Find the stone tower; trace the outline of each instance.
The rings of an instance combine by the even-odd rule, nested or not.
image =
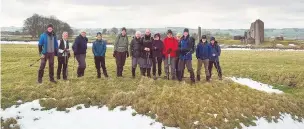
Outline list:
[[[247,43],[251,43],[250,41],[254,40],[254,42],[257,46],[258,45],[264,42],[264,22],[259,19],[258,18],[255,22],[251,23],[250,29],[245,33],[245,41],[246,39]]]
[[[198,39],[200,40],[202,35],[201,32],[201,27],[199,25],[198,30]]]

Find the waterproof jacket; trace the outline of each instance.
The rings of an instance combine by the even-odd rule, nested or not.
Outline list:
[[[170,37],[166,37],[163,42],[164,44],[163,54],[167,59],[170,53],[170,57],[175,57],[177,56],[178,46],[178,42],[174,37],[168,38]]]
[[[216,40],[214,44],[215,45],[210,44],[211,46],[211,52],[212,54],[210,60],[213,61],[219,61],[219,57],[221,54],[221,49]]]
[[[82,37],[84,36],[80,35],[78,36],[77,36],[74,43],[72,47],[73,50],[75,55],[86,54],[87,47],[87,43],[88,41],[87,37]]]
[[[106,44],[107,46],[107,42],[104,40],[96,40],[93,44],[92,49],[94,56],[101,56],[105,57],[105,55],[107,47]]]
[[[58,57],[69,56],[70,54],[70,52],[69,51],[65,52],[64,49],[69,49],[69,41],[68,40],[64,41],[62,38],[59,43],[58,50]]]
[[[136,37],[132,39],[130,46],[130,51],[129,49],[130,55],[131,57],[138,58],[141,56],[142,42],[141,38],[139,38],[141,37],[137,38]]]
[[[45,32],[41,34],[40,37],[38,44],[39,50],[39,54],[43,54],[43,55],[47,54],[48,38],[49,34],[48,36],[47,32]],[[52,36],[54,36],[54,53],[56,54],[58,50],[58,42],[55,34],[53,32]]]
[[[210,44],[206,41],[205,43],[201,42],[197,45],[196,52],[196,58],[199,59],[203,60],[208,59],[210,59],[211,55],[211,48]]]
[[[152,53],[153,57],[161,57],[164,55],[162,54],[164,46],[162,41],[160,40],[153,40],[152,45]]]
[[[142,36],[142,46],[141,53],[141,57],[145,59],[149,57],[150,58],[152,58],[152,46],[153,38],[151,37],[151,33],[150,35],[147,36],[146,34],[143,38]],[[146,51],[143,49],[148,48],[150,49],[150,51]]]
[[[128,51],[128,47],[129,43],[127,35],[123,36],[121,35],[123,34],[119,34],[116,39],[114,43],[114,51],[120,52],[124,52]]]
[[[186,37],[183,36],[181,39],[179,43],[179,58],[182,60],[192,60],[192,53],[194,52],[193,47],[195,43],[193,39],[193,37],[192,39],[189,35]]]

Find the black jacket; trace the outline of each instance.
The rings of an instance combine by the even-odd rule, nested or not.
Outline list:
[[[142,52],[141,57],[145,59],[149,57],[150,58],[152,58],[152,46],[153,38],[151,37],[151,33],[149,36],[145,35],[142,39]],[[148,48],[150,49],[150,51],[146,51],[143,49]]]
[[[162,54],[164,46],[162,41],[160,40],[153,40],[152,45],[152,53],[153,57],[161,57],[164,55]]]
[[[142,42],[141,38],[139,38],[137,39],[136,37],[132,39],[129,50],[130,54],[131,57],[138,58],[141,56]]]
[[[88,41],[87,37],[84,37],[80,35],[78,36],[77,36],[74,43],[72,47],[75,55],[84,54],[86,54],[87,47],[87,43]]]

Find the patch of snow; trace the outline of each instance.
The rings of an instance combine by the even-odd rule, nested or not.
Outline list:
[[[240,125],[245,129],[304,129],[304,122],[300,122],[293,120],[290,114],[283,114],[281,117],[281,119],[278,119],[278,123],[273,122],[269,123],[268,122],[266,119],[262,118],[260,118],[256,121],[253,122],[255,122],[257,126],[253,126],[247,127],[242,124]]]
[[[264,84],[253,80],[251,79],[245,78],[241,78],[231,77],[233,78],[229,78],[233,81],[240,84],[245,85],[249,87],[260,91],[264,91],[268,93],[275,93],[279,94],[284,93],[284,92],[277,89],[273,89],[273,86],[267,85],[269,84]]]
[[[229,120],[225,118],[224,121],[225,122],[227,123],[228,121]]]
[[[218,114],[214,114],[215,119],[216,118]]]
[[[195,121],[194,124],[197,125],[198,125],[199,121]]]
[[[276,47],[284,47],[284,45],[280,44],[276,44]]]
[[[221,50],[225,50],[238,51],[304,51],[304,50],[300,50],[290,49],[258,49],[244,48],[224,48]]]
[[[18,100],[17,103],[18,104],[22,104],[24,102],[22,100]]]
[[[77,105],[71,108],[66,109],[71,111],[67,113],[64,111],[57,111],[54,109],[43,111],[40,110],[34,111],[30,109],[42,109],[39,103],[39,100],[35,100],[33,101],[22,104],[17,108],[13,106],[4,110],[1,108],[1,116],[5,119],[12,117],[15,118],[19,116],[22,119],[17,119],[18,123],[22,129],[85,129],[119,129],[160,129],[164,126],[160,123],[152,119],[147,116],[137,115],[132,117],[132,112],[136,112],[131,107],[127,107],[127,110],[123,111],[120,111],[119,107],[115,108],[113,111],[109,111],[106,106],[99,108],[96,106],[92,106],[89,108],[84,108],[80,110],[76,110],[77,106],[84,106],[82,105]],[[176,129],[178,128],[166,127],[164,128],[169,129]]]
[[[290,44],[287,46],[296,47],[296,45],[294,44]]]

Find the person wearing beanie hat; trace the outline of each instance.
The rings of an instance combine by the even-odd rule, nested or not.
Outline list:
[[[210,59],[209,62],[208,68],[210,76],[211,79],[212,74],[212,70],[213,64],[217,70],[218,74],[219,80],[222,80],[222,72],[219,61],[219,57],[221,53],[221,49],[214,37],[211,37],[211,50],[212,54]]]
[[[54,25],[51,24],[47,25],[47,31],[46,31],[40,35],[40,38],[38,43],[39,55],[41,59],[40,68],[39,66],[38,75],[38,83],[42,83],[43,73],[44,75],[44,69],[47,61],[48,59],[49,65],[49,73],[50,81],[54,83],[56,83],[55,79],[54,78],[54,56],[56,56],[58,51],[58,43],[56,35],[53,30],[53,26]]]
[[[196,53],[196,58],[198,59],[197,68],[197,80],[200,81],[200,77],[202,65],[203,63],[204,65],[206,77],[206,81],[209,82],[210,80],[210,73],[208,68],[209,64],[209,60],[211,57],[211,47],[209,43],[207,42],[206,35],[203,35],[202,38],[197,46]]]
[[[62,69],[63,79],[63,80],[67,80],[67,76],[68,76],[67,72],[68,66],[68,60],[70,56],[70,50],[68,38],[68,32],[63,32],[62,34],[62,38],[63,39],[59,40],[58,52],[58,56],[57,61],[58,59],[57,75],[57,78],[59,81],[60,77],[61,71]]]
[[[126,33],[126,28],[124,27],[120,30],[122,30],[120,34],[119,34],[114,42],[114,49],[113,58],[114,56],[116,60],[117,70],[117,77],[122,77],[123,68],[125,64],[126,58],[130,57],[129,56],[128,49],[129,44],[128,37]]]
[[[172,80],[175,80],[176,78],[176,73],[175,64],[177,55],[178,47],[178,41],[172,35],[172,31],[170,30],[167,31],[167,36],[164,40],[163,42],[164,44],[163,54],[165,58],[164,60],[165,70],[166,75],[165,78],[170,79],[169,76],[169,68],[171,68],[171,76]]]
[[[140,66],[142,76],[146,76],[150,78],[151,76],[152,58],[153,60],[152,55],[152,48],[153,36],[152,38],[151,33],[149,29],[146,29],[145,34],[142,38],[142,47],[141,51]]]
[[[76,37],[73,45],[72,48],[74,52],[74,60],[76,57],[77,63],[78,61],[77,77],[83,77],[84,75],[84,73],[86,68],[86,64],[85,57],[86,59],[86,54],[88,39],[86,36],[86,33],[83,29],[80,34]]]
[[[177,74],[177,77],[179,81],[182,81],[182,78],[184,73],[185,65],[188,70],[190,74],[190,77],[191,83],[195,83],[195,78],[194,71],[192,67],[192,54],[194,50],[193,45],[194,47],[195,42],[194,38],[190,37],[188,28],[184,29],[184,32],[179,43],[179,54],[180,52],[179,58]]]
[[[156,71],[158,72],[158,76],[161,76],[162,72],[162,60],[163,54],[162,56],[163,47],[164,49],[163,42],[159,39],[161,38],[159,33],[158,33],[154,35],[154,39],[152,43],[152,53],[153,61],[152,59],[153,65],[152,69],[153,73],[153,78],[156,79],[157,79],[156,76]]]
[[[107,43],[106,41],[102,39],[102,35],[99,31],[96,36],[97,40],[93,42],[92,51],[94,55],[94,57],[95,67],[97,71],[97,78],[101,78],[101,73],[100,68],[102,68],[104,76],[107,78],[108,76],[105,63],[105,55],[107,48]]]
[[[141,49],[143,45],[142,46],[141,33],[140,31],[136,31],[135,36],[132,40],[130,46],[129,51],[130,55],[132,58],[132,78],[135,78],[136,69],[137,65],[140,65],[140,62],[139,62],[141,55]]]

